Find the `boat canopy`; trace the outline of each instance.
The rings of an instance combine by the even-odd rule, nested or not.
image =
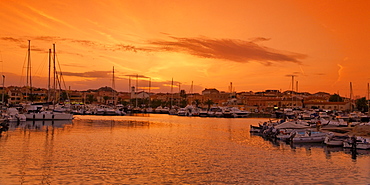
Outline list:
[[[299,129],[308,128],[308,126],[305,126],[298,123],[292,122],[285,122],[280,124],[276,126],[275,127],[275,128],[280,129]]]

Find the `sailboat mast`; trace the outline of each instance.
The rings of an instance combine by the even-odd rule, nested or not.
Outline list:
[[[30,40],[28,40],[28,52],[27,57],[28,55],[27,68],[27,78],[26,82],[27,86],[27,90],[29,87],[31,92],[30,93],[31,97],[32,95],[32,83],[31,68],[31,59],[30,52],[31,54],[30,50],[31,52],[30,45]],[[26,93],[26,100],[28,103],[28,96]],[[32,102],[32,99],[31,100]]]
[[[193,81],[191,82],[190,95],[190,105],[194,104],[193,103],[192,100],[193,102]]]
[[[151,104],[151,99],[150,95],[151,91],[151,78],[149,78],[149,90],[148,95],[149,99],[148,106],[149,108]]]
[[[46,101],[50,102],[51,98],[51,91],[50,87],[51,85],[50,81],[51,73],[51,49],[49,49],[49,56],[48,63],[49,61],[48,68],[49,66],[48,73],[48,100]]]
[[[296,81],[296,92],[298,92],[298,81]]]
[[[56,64],[55,66],[56,60],[55,45],[54,43],[53,46],[53,101],[52,99],[53,103],[54,108],[55,108],[56,96]]]
[[[352,99],[353,93],[352,86],[352,82],[350,82],[350,111],[352,112],[353,111],[352,108]]]
[[[369,103],[370,101],[370,89],[369,82],[367,85],[368,97]]]
[[[114,71],[114,67],[113,65],[113,69],[112,82],[112,86],[113,100],[114,105],[116,105],[115,96],[115,80]]]
[[[178,100],[179,98],[178,105],[179,106],[180,106],[181,100],[181,84],[179,81],[179,96]]]
[[[138,99],[137,95],[138,89],[138,73],[136,76],[136,85],[135,92],[136,106],[134,107],[138,107]]]
[[[128,82],[129,86],[128,90],[130,94],[130,106],[132,102],[132,93],[131,80],[131,76],[129,76],[129,84]]]
[[[172,108],[173,104],[173,79],[172,77],[171,88],[171,101],[170,106],[171,104],[170,110]]]

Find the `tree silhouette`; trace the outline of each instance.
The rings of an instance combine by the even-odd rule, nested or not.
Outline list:
[[[329,102],[343,102],[344,100],[344,98],[343,98],[337,94],[333,94],[335,95],[331,95],[329,98]]]
[[[368,103],[365,97],[361,98],[356,100],[356,106],[357,110],[361,111],[362,112],[367,112],[369,107],[368,106],[367,102]]]
[[[214,104],[213,100],[209,99],[204,103],[208,106],[208,109],[210,109],[210,106]]]

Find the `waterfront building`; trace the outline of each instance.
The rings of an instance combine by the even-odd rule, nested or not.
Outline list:
[[[23,100],[23,94],[20,87],[13,86],[9,86],[7,89],[7,93],[9,97],[8,102],[10,104],[18,104],[22,102]]]
[[[349,111],[351,108],[351,103],[349,102],[324,102],[310,101],[306,101],[308,102],[304,102],[306,108],[312,109],[314,108],[319,109],[323,109],[337,111]]]
[[[134,99],[145,100],[138,103],[143,104],[150,104],[150,102],[155,102],[164,106],[185,106],[190,104],[199,106],[206,107],[206,101],[211,100],[216,106],[231,106],[246,110],[253,112],[270,112],[277,109],[284,108],[308,108],[329,109],[339,111],[347,111],[352,110],[355,106],[354,101],[344,100],[346,102],[329,102],[330,93],[320,92],[312,94],[305,92],[286,91],[282,93],[278,90],[269,90],[258,92],[245,92],[233,93],[221,91],[214,88],[207,88],[203,90],[201,94],[197,93],[187,93],[183,90],[176,93],[150,93],[143,91],[135,92],[135,90],[128,92],[118,92],[109,87],[102,87],[98,89],[83,91],[72,90],[56,92],[56,97],[65,96],[67,92],[72,104],[79,104],[83,103],[92,104],[125,104],[124,102],[136,103]],[[2,89],[9,104],[16,104],[28,102],[47,102],[48,90],[44,88],[33,88],[31,93],[30,89],[26,87],[10,86]]]
[[[203,103],[209,100],[211,100],[215,103],[213,104],[221,105],[225,104],[230,98],[231,93],[221,92],[214,88],[207,89],[206,87],[206,89],[202,91],[203,98],[202,96],[201,102]]]
[[[70,100],[71,103],[74,104],[83,104],[86,99],[85,93],[86,95],[86,93],[82,91],[73,90],[71,91],[72,90],[68,91],[69,96]]]

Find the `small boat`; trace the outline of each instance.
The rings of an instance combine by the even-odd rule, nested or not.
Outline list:
[[[356,137],[352,137],[347,139],[343,141],[343,147],[348,148],[353,148],[366,150],[370,149],[370,139],[368,138],[366,138],[358,136]]]
[[[263,129],[263,126],[261,125],[258,126],[250,125],[250,133],[261,133],[262,129]]]
[[[208,109],[204,108],[199,111],[199,116],[202,117],[208,117]]]
[[[327,135],[327,133],[315,131],[310,130],[307,130],[303,131],[296,131],[291,133],[291,141],[294,143],[319,143],[324,142],[325,139]]]
[[[211,107],[208,112],[208,115],[206,116],[211,117],[216,117],[216,112],[220,109],[217,107]]]
[[[117,109],[111,107],[107,107],[105,108],[104,109],[104,115],[121,115],[122,114],[121,111],[120,111]]]
[[[249,117],[247,116],[251,113],[249,112],[244,110],[240,110],[240,109],[236,107],[232,107],[231,106],[230,111],[233,116],[233,117],[238,118],[244,118]]]
[[[7,112],[6,116],[7,118],[10,122],[21,121],[26,121],[26,116],[18,111],[18,109],[14,108],[9,108],[8,107]]]
[[[343,146],[344,139],[345,140],[349,138],[349,136],[338,136],[331,132],[329,132],[324,141],[324,143],[328,146]]]
[[[228,108],[224,108],[223,111],[223,116],[226,118],[231,118],[235,116],[231,113],[231,112],[230,108],[226,107]]]
[[[356,148],[359,149],[367,150],[370,149],[370,140],[366,139],[365,140],[365,141],[357,143],[357,144]]]
[[[177,115],[180,116],[188,116],[189,114],[189,113],[188,109],[184,108],[181,108],[177,111]]]

